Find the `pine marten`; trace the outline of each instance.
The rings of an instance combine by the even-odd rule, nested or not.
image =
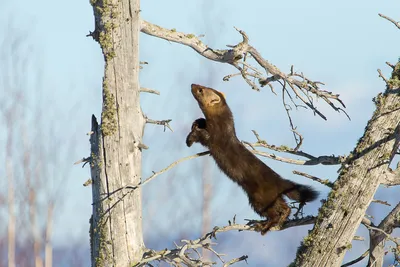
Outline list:
[[[238,139],[235,131],[233,115],[222,93],[210,88],[199,85],[192,84],[191,89],[192,93],[205,117],[195,120],[192,125],[191,131],[187,137],[186,142],[188,147],[197,142],[208,148],[212,156],[220,169],[232,180],[242,187],[248,196],[249,202],[253,209],[257,213],[262,217],[267,217],[269,220],[256,224],[255,229],[263,235],[272,227],[277,226],[281,226],[290,214],[291,210],[283,197],[284,194],[291,199],[298,201],[301,205],[314,200],[318,197],[318,192],[309,186],[298,184],[288,180],[284,179],[265,164],[246,148]]]

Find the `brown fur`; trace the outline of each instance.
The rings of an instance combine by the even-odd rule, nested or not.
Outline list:
[[[283,198],[283,195],[300,202],[301,206],[305,203],[317,199],[318,193],[308,186],[298,184],[283,178],[266,165],[245,147],[237,138],[235,131],[233,116],[223,94],[213,89],[205,87],[200,85],[192,84],[191,88],[193,96],[197,101],[205,117],[198,119],[192,124],[192,128],[186,140],[187,145],[190,147],[194,142],[198,142],[209,149],[219,168],[232,180],[241,186],[248,196],[249,202],[252,207],[260,216],[268,218],[268,221],[256,226],[256,229],[264,235],[272,226],[281,226],[290,214],[291,210]]]

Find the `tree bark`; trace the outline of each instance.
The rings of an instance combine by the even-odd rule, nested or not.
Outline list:
[[[370,249],[368,267],[376,267],[383,266],[385,253],[385,242],[388,238],[387,234],[388,235],[392,234],[393,230],[400,225],[400,201],[396,206],[381,222],[376,228],[381,229],[381,231],[374,229],[370,229]]]
[[[141,172],[141,151],[139,147],[142,139],[145,121],[140,107],[139,98],[140,87],[138,78],[139,66],[139,0],[90,0],[93,7],[95,19],[95,31],[89,34],[100,44],[105,60],[105,69],[103,81],[103,103],[101,125],[98,125],[96,118],[92,116],[91,155],[91,166],[93,202],[93,214],[90,220],[91,254],[92,266],[130,266],[141,259],[144,247],[142,234],[141,189],[137,189],[123,197],[123,187],[129,184],[135,184],[140,182]]]
[[[392,77],[387,83],[387,90],[375,98],[376,109],[371,119],[368,123],[363,136],[350,156],[348,161],[343,165],[339,176],[327,200],[321,208],[316,222],[312,231],[304,240],[297,253],[295,266],[333,266],[340,266],[346,251],[351,248],[351,242],[379,185],[383,182],[383,174],[388,171],[388,167],[398,147],[400,131],[400,88],[400,63],[398,63],[392,73]]]

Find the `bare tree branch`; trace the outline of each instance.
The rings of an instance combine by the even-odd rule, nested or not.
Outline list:
[[[111,197],[115,194],[125,189],[129,189],[129,191],[124,193],[122,196],[117,199],[115,203],[111,205],[111,209],[112,208],[121,201],[129,194],[133,192],[136,189],[144,185],[152,180],[161,174],[171,169],[177,165],[185,161],[210,154],[211,153],[208,151],[198,153],[180,159],[172,163],[165,168],[157,172],[153,172],[153,174],[149,177],[143,181],[138,184],[134,185],[127,185],[107,194],[104,198],[100,199],[99,203]],[[92,205],[97,204],[97,202],[92,204]]]
[[[179,32],[174,29],[167,29],[151,23],[144,20],[142,20],[141,31],[146,34],[160,38],[165,40],[182,44],[190,47],[200,54],[208,59],[219,62],[232,64],[236,61],[233,49],[218,50],[212,49],[208,47],[197,37],[193,34],[187,34]]]
[[[72,164],[76,165],[81,163],[85,163],[82,165],[82,168],[88,163],[91,161],[91,157],[87,157],[85,158],[86,157],[82,158],[83,159],[77,161]]]
[[[150,250],[144,253],[142,260],[134,266],[136,267],[143,266],[154,260],[165,261],[174,265],[174,263],[183,263],[187,266],[204,266],[217,264],[214,261],[213,263],[207,262],[203,262],[201,258],[193,258],[189,253],[196,249],[202,248],[209,250],[216,254],[224,264],[223,266],[229,266],[233,264],[247,259],[246,255],[231,260],[227,262],[224,262],[220,254],[210,247],[217,244],[211,242],[211,238],[216,238],[216,234],[219,233],[235,230],[242,231],[255,231],[255,224],[261,221],[256,220],[249,220],[249,223],[243,224],[229,223],[229,225],[221,227],[215,227],[212,231],[207,233],[199,238],[194,240],[180,240],[184,245],[177,245],[177,248],[173,249],[168,249],[157,251]],[[270,230],[275,231],[282,230],[296,226],[314,224],[316,217],[309,216],[304,218],[286,221],[281,228],[275,227]],[[175,266],[181,266],[180,264]]]
[[[387,85],[388,81],[384,75],[382,73],[380,69],[377,69],[377,71],[379,75],[379,78],[380,76]]]
[[[282,86],[282,99],[283,105],[285,109],[289,122],[294,138],[297,144],[296,148],[293,150],[297,151],[301,146],[303,142],[303,138],[301,134],[297,132],[296,128],[293,123],[292,117],[291,117],[290,113],[292,109],[290,105],[288,104],[287,103],[285,97],[286,93],[288,95],[291,101],[295,106],[296,108],[301,107],[305,107],[303,106],[297,105],[290,94],[291,93],[287,90],[286,89],[286,83],[285,81],[283,85],[281,82]],[[258,135],[253,131],[257,138],[258,138]]]
[[[320,90],[318,85],[323,83],[316,81],[312,81],[307,78],[302,74],[300,75],[296,73],[291,73],[287,75],[282,72],[275,66],[271,64],[261,56],[257,50],[250,46],[248,52],[252,55],[257,62],[259,64],[264,68],[266,72],[271,74],[271,76],[265,80],[260,82],[264,85],[277,80],[283,80],[288,83],[297,96],[302,99],[302,102],[324,119],[326,120],[326,118],[323,114],[319,112],[311,101],[304,100],[301,96],[296,90],[297,89],[306,95],[306,92],[312,93],[317,97],[321,98],[335,110],[344,112],[344,110],[334,104],[331,100],[337,101],[344,109],[345,107],[344,103],[340,100],[339,95],[335,95],[330,92],[326,91]],[[300,76],[303,80],[297,80],[292,77]]]
[[[383,18],[389,21],[395,25],[399,30],[400,28],[400,22],[397,22],[393,19],[384,15],[379,13],[378,15]]]
[[[146,149],[150,148],[146,145],[142,143],[139,143],[137,144],[138,148],[142,150],[142,149]]]
[[[353,239],[355,241],[365,241],[365,238],[361,236],[354,236]]]
[[[396,206],[381,222],[377,227],[367,226],[370,231],[370,245],[369,256],[370,254],[369,262],[367,266],[375,267],[382,266],[383,262],[383,258],[385,254],[384,247],[385,240],[389,239],[390,240],[395,243],[398,248],[400,245],[399,241],[390,236],[394,228],[400,227],[400,201]]]
[[[143,185],[149,182],[155,178],[159,175],[171,169],[180,163],[181,163],[188,160],[203,156],[208,155],[209,155],[210,152],[209,151],[205,151],[203,152],[197,153],[193,155],[182,158],[170,164],[170,165],[163,169],[157,172],[152,172],[154,173],[140,184],[141,185]]]
[[[325,165],[338,165],[346,162],[347,158],[346,156],[319,156],[317,157],[305,152],[298,150],[298,145],[295,149],[284,146],[277,146],[268,144],[266,141],[261,139],[257,132],[253,130],[253,132],[257,139],[257,143],[251,143],[243,141],[243,143],[251,147],[253,149],[249,151],[251,151],[255,154],[277,160],[283,162],[289,163],[297,165],[316,165],[320,164]],[[279,152],[282,152],[306,158],[310,160],[299,160],[281,157],[274,154],[269,153],[260,151],[255,149],[255,147],[262,147]]]
[[[302,172],[294,170],[293,173],[294,174],[298,175],[303,176],[310,179],[314,181],[316,181],[322,184],[331,188],[333,188],[333,186],[334,184],[327,179],[322,179],[315,176],[313,176],[309,174]]]
[[[140,90],[140,92],[152,93],[153,94],[160,95],[160,92],[159,91],[147,88],[141,87]]]
[[[307,161],[301,160],[292,159],[279,156],[270,153],[259,151],[254,148],[251,150],[249,150],[253,153],[257,155],[258,155],[272,159],[283,162],[298,165],[306,165]],[[244,144],[250,146],[251,148],[253,144],[243,141],[242,141]]]
[[[243,261],[243,260],[246,261],[248,257],[249,256],[245,255],[238,258],[234,259],[233,259],[228,262],[227,262],[222,266],[225,267],[226,267],[238,262]]]
[[[93,182],[93,181],[90,177],[84,184],[83,182],[83,186],[86,187],[92,184]]]
[[[155,120],[149,119],[146,115],[145,117],[146,123],[154,124],[159,125],[163,125],[164,127],[164,133],[167,127],[171,132],[173,132],[173,130],[169,124],[172,120],[171,119],[165,120]]]
[[[242,36],[242,41],[236,45],[230,45],[230,49],[224,49],[220,50],[211,48],[204,44],[198,37],[193,34],[187,34],[179,32],[174,29],[167,29],[143,20],[142,19],[141,31],[146,34],[188,46],[204,57],[211,60],[232,65],[236,68],[244,79],[250,86],[253,90],[260,90],[258,86],[253,82],[251,78],[258,78],[259,85],[262,87],[273,82],[283,82],[289,86],[301,102],[326,121],[326,117],[314,106],[314,99],[310,96],[310,92],[314,97],[322,99],[335,110],[344,112],[348,116],[344,111],[345,106],[337,95],[327,91],[320,90],[319,86],[324,84],[320,82],[310,80],[301,73],[300,74],[293,71],[293,67],[289,74],[285,74],[275,66],[262,57],[260,53],[253,47],[249,43],[249,39],[246,33],[242,30],[236,29]],[[256,68],[247,63],[248,54],[264,69],[264,74]],[[233,74],[224,77],[224,81],[228,79],[239,74]]]
[[[381,205],[392,206],[386,201],[376,199],[374,199],[370,202],[374,203],[383,204]]]
[[[366,250],[361,256],[347,263],[342,265],[341,267],[347,267],[352,265],[362,260],[368,255],[369,251],[370,250]]]
[[[389,62],[385,62],[388,66],[392,68],[392,71],[395,70],[395,65]]]

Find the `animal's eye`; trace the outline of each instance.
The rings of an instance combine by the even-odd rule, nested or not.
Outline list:
[[[203,91],[202,88],[199,88],[198,91],[200,93],[204,92]]]

